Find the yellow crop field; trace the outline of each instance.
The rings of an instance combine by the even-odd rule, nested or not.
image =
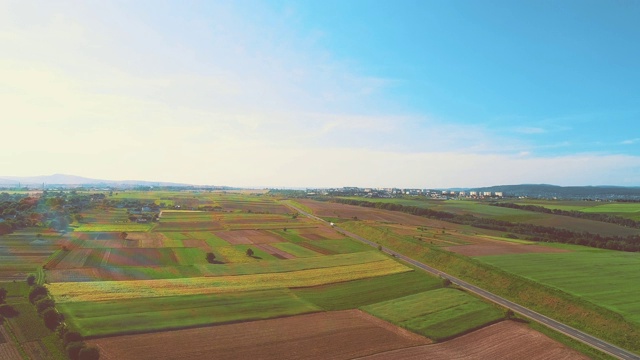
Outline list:
[[[278,273],[226,276],[152,280],[120,281],[80,282],[71,282],[55,283],[47,285],[48,289],[58,303],[85,301],[95,301],[153,297],[221,293],[228,292],[261,290],[281,288],[308,287],[411,271],[411,269],[390,259],[385,260],[353,265]]]
[[[246,252],[232,246],[224,246],[216,248],[216,249],[219,254],[230,263],[238,263],[255,262],[255,259],[246,255]]]

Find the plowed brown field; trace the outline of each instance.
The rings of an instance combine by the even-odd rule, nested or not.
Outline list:
[[[335,312],[319,313],[276,319],[176,331],[95,339],[88,342],[99,347],[101,351],[101,359],[111,360],[144,359],[264,359],[350,359],[386,351],[431,343],[429,339],[409,332],[357,310],[349,310]]]
[[[361,358],[368,360],[393,360],[398,359],[411,360],[434,359],[514,359],[541,360],[552,359],[556,360],[569,359],[589,359],[581,354],[529,328],[525,324],[509,321],[504,321],[452,340],[437,344],[420,346],[385,352]]]
[[[12,342],[10,337],[3,325],[0,325],[0,359],[7,360],[23,360],[18,350],[13,342]]]
[[[338,217],[348,219],[356,217],[361,220],[368,220],[420,226],[426,226],[450,229],[459,228],[462,226],[442,221],[435,220],[404,213],[378,209],[361,207],[358,206],[327,202],[322,202],[304,199],[299,201],[300,203],[313,210],[314,215],[322,217]]]
[[[257,244],[256,247],[278,258],[283,259],[290,259],[295,258],[297,257],[283,250],[279,249],[267,244]]]

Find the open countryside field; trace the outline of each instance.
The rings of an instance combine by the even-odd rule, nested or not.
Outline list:
[[[525,254],[476,257],[478,260],[516,274],[575,295],[620,314],[630,321],[634,322],[640,326],[640,303],[637,301],[640,295],[640,254],[597,249],[591,249],[577,246],[559,245],[557,246],[572,251],[553,254]]]
[[[279,273],[268,273],[245,275],[206,277],[136,281],[113,281],[58,283],[48,284],[47,286],[57,303],[61,303],[81,301],[95,301],[168,296],[207,294],[213,294],[240,291],[248,291],[295,287],[308,287],[411,271],[411,269],[391,259],[362,264],[341,266],[336,267],[304,270]]]
[[[167,208],[190,210],[197,210],[207,206],[222,212],[245,212],[270,214],[286,214],[291,211],[284,206],[268,198],[262,196],[266,191],[254,190],[249,191],[185,191],[181,192],[157,191],[122,191],[113,195],[112,199],[124,199],[146,201]]]
[[[237,292],[215,295],[183,295],[160,297],[123,299],[107,301],[91,301],[60,304],[60,310],[68,315],[70,325],[77,329],[87,337],[103,336],[117,334],[131,334],[225,323],[263,319],[320,311],[318,307],[295,296],[287,289],[263,291]]]
[[[502,318],[504,312],[460,290],[443,289],[442,281],[406,265],[367,245],[349,238],[330,226],[299,215],[273,198],[262,195],[195,192],[124,192],[108,196],[101,205],[84,212],[84,217],[73,223],[69,232],[50,245],[49,254],[33,269],[43,266],[46,284],[70,328],[92,338],[97,344],[118,338],[125,342],[151,332],[148,336],[194,330],[205,332],[240,325],[254,326],[268,319],[302,323],[306,320],[339,314],[352,322],[330,331],[337,334],[357,333],[362,326],[352,316],[369,319],[394,334],[408,334],[421,340],[411,345],[400,342],[391,347],[379,347],[369,339],[357,341],[345,336],[350,345],[337,347],[337,340],[328,341],[321,355],[336,354],[335,358],[369,355],[447,339],[485,326]],[[456,248],[492,243],[513,249],[540,246],[508,238],[502,233],[380,210],[345,206],[348,211],[342,215],[343,208],[327,208],[342,225],[364,225],[374,229],[372,240],[379,236],[400,241]],[[140,224],[128,219],[130,214],[140,214],[140,205],[164,203],[159,219]],[[307,344],[330,335],[324,331],[319,338],[311,334],[303,339],[282,337],[279,342],[267,342],[272,349],[290,348],[295,343]],[[210,356],[208,346],[229,346],[210,340],[192,348],[192,356]],[[281,353],[271,358],[313,358],[313,350],[299,353]],[[103,356],[115,358],[143,355],[128,355],[104,346]],[[413,322],[398,318],[408,310],[414,311]],[[248,354],[263,345],[245,345]],[[371,314],[388,319],[401,327],[376,319]],[[175,358],[170,351],[153,356]],[[207,261],[205,253],[213,253],[215,261]],[[308,330],[291,329],[294,335]],[[429,338],[410,333],[406,329],[425,335]],[[37,352],[40,345],[33,345],[31,351]],[[363,309],[372,313],[366,314],[354,309]]]
[[[635,221],[640,221],[640,203],[605,202],[595,201],[566,201],[538,200],[528,199],[522,200],[520,199],[514,203],[521,205],[533,205],[542,206],[551,209],[556,209],[570,211],[579,211],[589,213],[596,213],[613,215],[634,220]]]
[[[406,206],[414,206],[461,215],[468,214],[478,217],[559,228],[577,232],[585,231],[604,236],[624,236],[640,234],[640,230],[603,222],[558,215],[541,213],[523,210],[492,206],[488,204],[473,200],[422,200],[400,199],[383,199],[367,198],[366,201],[375,202],[397,203]],[[317,204],[312,207],[307,199],[300,202],[310,207],[320,216],[333,216],[328,214],[332,213],[339,217],[350,217],[343,214],[346,208],[330,207]],[[627,205],[625,210],[640,210],[640,204],[609,204],[613,205]],[[376,218],[370,215],[364,217],[356,216],[361,219],[384,221],[381,217]],[[596,207],[591,207],[587,212],[598,212]],[[627,217],[631,214],[640,216],[640,213],[626,212]],[[340,206],[346,206],[341,204],[334,204]]]
[[[90,341],[102,349],[105,359],[111,360],[158,359],[210,359],[213,353],[217,357],[227,359],[351,359],[380,352],[431,343],[429,339],[404,331],[376,318],[356,310],[322,313],[228,325],[131,336],[109,337]]]

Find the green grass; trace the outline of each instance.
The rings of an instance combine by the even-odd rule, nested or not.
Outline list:
[[[183,328],[195,326],[262,319],[320,311],[319,308],[297,297],[287,290],[272,290],[241,293],[210,295],[198,295],[92,302],[78,302],[57,305],[65,315],[70,326],[78,331],[86,337],[134,333]]]
[[[206,257],[206,252],[198,248],[174,248],[173,250],[180,265],[188,265],[203,264],[207,264]]]
[[[296,295],[305,300],[318,306],[324,310],[331,311],[357,308],[363,306],[413,294],[442,287],[441,280],[428,275],[422,271],[413,271],[404,273],[390,275],[374,278],[358,280],[309,288],[304,288],[292,290]]]
[[[573,252],[549,254],[523,254],[480,257],[476,259],[507,271],[572,294],[621,314],[627,319],[640,325],[640,267],[640,253],[632,253],[595,249],[587,249],[575,246],[564,247],[575,250]]]
[[[456,289],[444,288],[419,293],[362,307],[364,311],[388,321],[437,341],[442,340],[465,333],[504,318],[504,314],[502,310],[462,291]]]
[[[309,240],[305,238],[300,235],[296,229],[287,229],[287,231],[279,230],[270,230],[271,233],[273,233],[290,242],[296,243],[297,242],[304,242]]]
[[[280,243],[270,244],[273,246],[288,253],[300,258],[309,257],[319,256],[320,254],[312,250],[303,247],[294,243],[282,242],[284,243]]]
[[[40,318],[34,306],[25,299],[21,302],[11,304],[13,308],[19,312],[18,316],[7,319],[7,320],[12,326],[17,337],[20,342],[34,341],[47,336],[52,332],[45,327],[42,318]]]

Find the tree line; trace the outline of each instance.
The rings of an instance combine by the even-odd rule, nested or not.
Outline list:
[[[393,203],[373,202],[353,199],[331,198],[318,197],[316,200],[328,201],[345,204],[402,212],[437,220],[442,220],[448,222],[509,233],[509,237],[539,242],[555,242],[631,252],[640,252],[640,235],[634,235],[625,237],[619,236],[604,236],[587,232],[578,232],[552,227],[521,223],[517,223],[501,220],[482,218],[469,214],[457,214],[412,206],[407,206]]]

